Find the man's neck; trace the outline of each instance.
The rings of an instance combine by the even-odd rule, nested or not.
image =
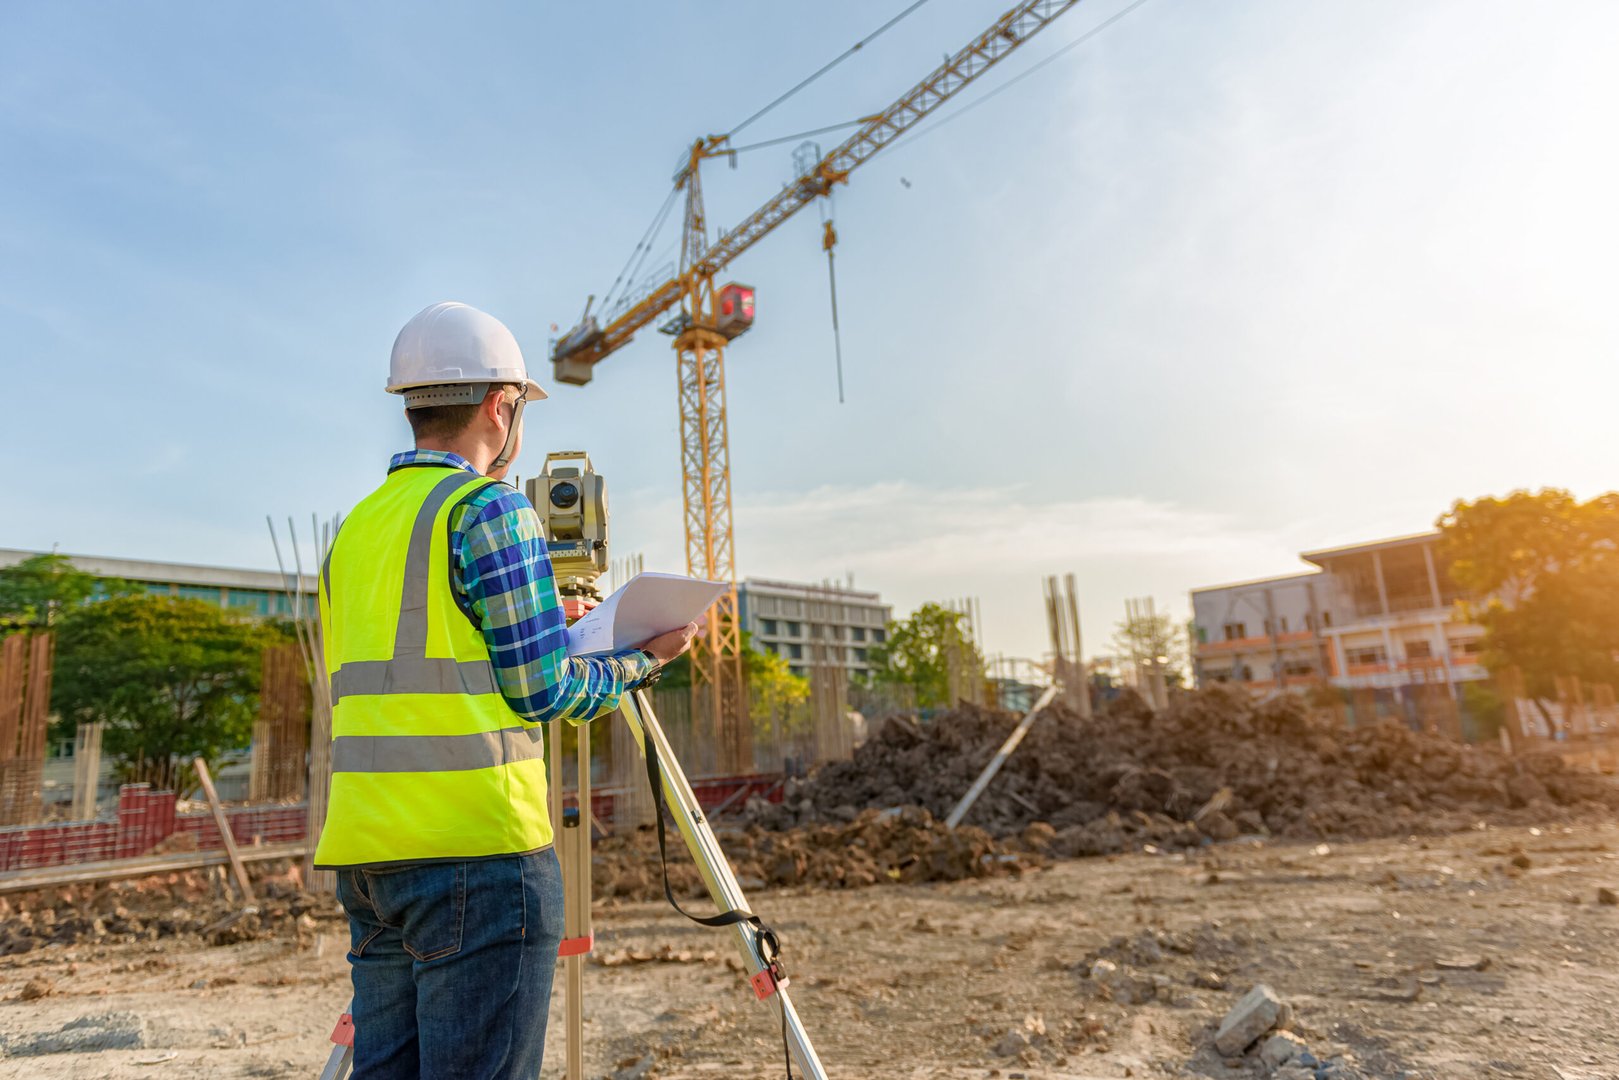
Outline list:
[[[487,475],[491,464],[495,455],[486,448],[474,442],[457,440],[451,441],[417,440],[416,445],[417,450],[454,453],[467,461],[480,474]]]

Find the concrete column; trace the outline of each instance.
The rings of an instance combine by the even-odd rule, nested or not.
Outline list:
[[[1424,543],[1422,547],[1433,600],[1433,608],[1438,609],[1443,608],[1442,596],[1437,579],[1436,567],[1432,552],[1432,545]]]
[[[1372,554],[1374,573],[1383,616],[1387,616],[1391,614],[1381,560],[1380,552],[1374,550]]]

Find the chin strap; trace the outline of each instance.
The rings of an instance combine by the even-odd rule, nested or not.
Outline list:
[[[523,396],[514,401],[514,410],[505,443],[499,454],[490,465],[491,470],[503,467],[509,463],[514,453],[517,440],[521,429],[520,424],[526,401],[526,387]]]

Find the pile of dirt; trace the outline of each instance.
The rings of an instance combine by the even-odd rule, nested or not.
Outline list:
[[[254,884],[256,903],[246,910],[233,894],[226,895],[216,874],[202,871],[185,871],[130,880],[76,885],[0,896],[0,956],[23,954],[45,944],[123,944],[185,936],[200,937],[207,945],[223,945],[264,937],[311,939],[321,920],[342,917],[333,900],[305,893],[296,870],[261,870]]]
[[[1310,715],[1297,697],[1287,696],[1261,703],[1233,690],[1217,688],[1183,695],[1158,713],[1127,693],[1088,723],[1059,705],[1043,713],[966,819],[999,839],[1020,836],[1026,847],[1062,856],[1102,854],[1143,846],[1188,847],[1247,834],[1326,839],[1450,831],[1484,818],[1501,823],[1543,823],[1619,807],[1619,786],[1600,776],[1572,771],[1553,755],[1509,757],[1493,746],[1468,746],[1392,722],[1348,730]],[[750,803],[745,815],[753,825],[787,831],[810,823],[851,821],[865,809],[913,805],[943,819],[1017,723],[1017,716],[997,710],[964,706],[923,725],[904,718],[890,720],[847,761],[828,764],[788,791],[782,804]]]
[[[813,824],[781,833],[756,827],[723,831],[718,838],[743,889],[805,885],[838,888],[888,883],[921,883],[1014,874],[1042,862],[1037,855],[1010,852],[978,828],[947,829],[923,808],[911,806],[892,810],[868,810],[841,824]],[[598,898],[653,899],[663,895],[656,835],[648,829],[598,840],[593,847],[594,887]],[[669,875],[672,888],[679,898],[705,895],[699,875],[681,839],[671,826],[668,837]]]

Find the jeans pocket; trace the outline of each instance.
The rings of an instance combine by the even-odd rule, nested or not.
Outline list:
[[[348,913],[351,933],[351,953],[356,957],[363,956],[366,948],[385,928],[377,920],[377,913],[366,892],[363,879],[359,871],[344,870],[337,873],[337,896],[344,910]]]
[[[384,872],[364,871],[370,894],[384,923],[398,928],[404,949],[416,960],[425,962],[453,955],[462,948],[466,906],[467,876],[465,863],[444,863],[423,865]]]

